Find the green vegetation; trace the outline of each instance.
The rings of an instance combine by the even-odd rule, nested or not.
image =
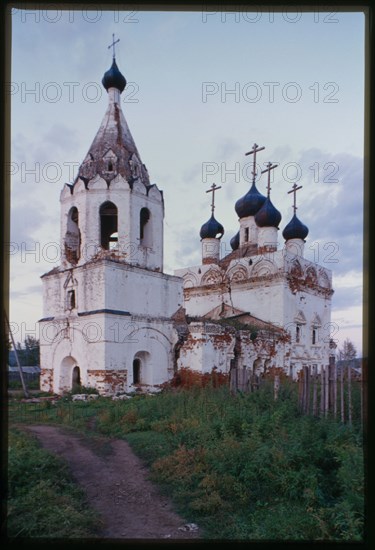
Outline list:
[[[11,429],[9,435],[8,491],[7,522],[8,537],[24,537],[82,538],[95,535],[97,522],[97,516],[87,508],[83,492],[73,482],[64,463],[40,447],[35,438],[15,429]]]
[[[38,390],[40,386],[40,384],[39,377],[35,377],[35,379],[30,380],[26,380],[26,386],[28,390]],[[8,382],[8,389],[11,390],[21,390],[23,389],[22,384],[20,378],[16,378],[18,379],[10,380]]]
[[[361,541],[363,537],[363,457],[361,432],[358,426],[348,427],[331,418],[321,419],[301,414],[298,409],[296,384],[286,381],[281,386],[278,400],[274,402],[272,382],[267,383],[255,393],[231,395],[227,386],[195,385],[189,388],[170,388],[155,396],[136,396],[126,401],[114,401],[104,398],[89,402],[71,402],[68,398],[60,400],[56,406],[47,403],[29,404],[13,402],[10,409],[11,417],[19,421],[55,422],[72,426],[87,433],[126,438],[150,468],[152,478],[174,501],[177,509],[187,520],[198,523],[208,538],[259,540],[326,540]]]

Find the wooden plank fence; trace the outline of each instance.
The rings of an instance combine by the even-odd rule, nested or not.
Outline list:
[[[352,425],[354,419],[359,420],[363,426],[366,415],[366,410],[364,398],[367,389],[366,385],[364,368],[361,376],[354,372],[350,365],[347,365],[338,369],[333,360],[330,364],[322,367],[319,374],[316,366],[304,366],[299,374],[298,381],[298,399],[300,410],[305,413],[321,417],[326,417],[330,416],[350,425]],[[359,402],[353,403],[355,397],[357,402],[359,397]]]
[[[301,412],[318,417],[332,417],[344,423],[352,425],[353,421],[360,422],[364,429],[367,421],[367,362],[363,362],[361,377],[348,365],[338,368],[333,358],[331,358],[329,365],[323,366],[318,373],[317,365],[303,367],[299,373],[296,383],[298,387],[298,402]],[[249,369],[236,367],[230,370],[229,385],[232,393],[239,391],[246,393],[256,391],[263,385],[264,377],[254,374]],[[274,399],[278,398],[282,380],[276,373],[272,378],[274,387]]]
[[[252,373],[246,368],[232,368],[230,371],[230,377],[229,381],[230,389],[233,392],[239,391],[244,392],[250,392],[258,390],[260,386],[261,380],[260,376]]]

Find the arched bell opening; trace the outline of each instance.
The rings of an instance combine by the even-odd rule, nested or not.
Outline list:
[[[118,243],[118,211],[116,205],[108,201],[101,205],[100,210],[100,241],[101,245],[105,250],[109,250],[117,247]]]

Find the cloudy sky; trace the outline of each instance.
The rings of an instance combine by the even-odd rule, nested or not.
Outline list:
[[[112,32],[121,40],[116,48],[117,64],[129,83],[122,96],[122,108],[152,181],[165,192],[165,272],[200,263],[199,228],[210,216],[210,198],[205,192],[213,182],[223,187],[217,194],[215,216],[225,227],[221,253],[230,252],[229,240],[239,230],[234,204],[249,188],[250,171],[249,158],[244,155],[256,143],[267,148],[257,156],[261,170],[269,160],[280,165],[273,173],[271,199],[282,214],[279,243],[283,245],[281,232],[292,216],[292,199],[287,193],[295,182],[304,187],[297,195],[298,216],[309,228],[305,256],[333,271],[334,289],[331,333],[340,346],[346,337],[352,338],[360,355],[362,350],[362,271],[364,84],[364,16],[360,13],[243,12],[238,14],[203,12],[38,11],[14,9],[12,17],[12,69],[10,91],[12,97],[11,266],[10,320],[14,325],[16,340],[23,340],[26,334],[38,335],[37,321],[43,316],[41,275],[59,263],[59,196],[64,183],[72,181],[99,127],[107,105],[107,95],[100,82],[110,65]],[[265,194],[266,178],[258,179],[258,189]]]

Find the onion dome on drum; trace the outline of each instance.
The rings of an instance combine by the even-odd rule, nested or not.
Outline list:
[[[240,219],[250,216],[254,216],[260,209],[263,205],[267,198],[261,194],[256,187],[254,181],[249,191],[241,198],[236,202],[235,206],[235,210],[237,214]]]
[[[304,239],[308,236],[309,230],[306,225],[303,224],[297,217],[295,212],[291,220],[284,229],[282,234],[285,240],[296,239]]]
[[[237,250],[239,248],[240,240],[240,232],[236,232],[238,233],[230,240],[230,245],[233,251]]]
[[[220,239],[224,234],[224,229],[222,225],[215,219],[213,215],[212,215],[210,219],[201,227],[200,234],[201,239],[210,238],[218,238]]]
[[[271,201],[269,197],[267,197],[263,205],[260,209],[255,216],[255,221],[258,227],[274,227],[278,228],[280,222],[282,217],[280,212],[275,208]]]
[[[105,73],[102,80],[102,83],[105,89],[107,90],[112,87],[118,89],[121,93],[125,88],[126,84],[126,80],[118,68],[114,57],[111,68],[107,71]]]

